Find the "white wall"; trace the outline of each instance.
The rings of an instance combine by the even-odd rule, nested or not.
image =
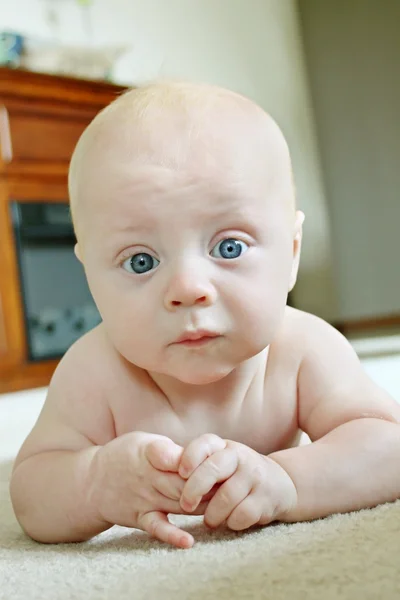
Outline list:
[[[338,314],[339,320],[352,320],[400,313],[400,276],[399,255],[400,189],[400,2],[396,0],[299,0],[306,52],[331,218],[339,306]]]
[[[126,45],[132,49],[118,64],[115,74],[119,82],[134,84],[156,76],[180,77],[220,84],[248,95],[269,111],[282,127],[291,147],[300,208],[306,213],[305,232],[300,277],[294,293],[294,300],[299,307],[329,319],[336,313],[331,273],[329,227],[317,151],[295,0],[128,0],[94,0],[88,16],[90,21],[82,19],[82,11],[73,0],[0,0],[0,28],[13,28],[28,34],[57,38],[64,43],[89,43],[95,45]],[[52,6],[59,21],[58,26],[51,28],[44,14]]]

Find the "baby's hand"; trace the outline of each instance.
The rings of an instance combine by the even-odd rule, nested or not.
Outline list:
[[[209,502],[204,514],[204,522],[210,527],[217,527],[226,521],[227,526],[234,530],[242,530],[257,524],[264,525],[280,518],[297,503],[297,492],[291,479],[284,469],[270,458],[261,455],[243,444],[228,440],[224,440],[213,434],[206,434],[192,441],[183,452],[178,472],[186,481],[180,501],[182,509],[188,512],[194,511],[203,497],[217,484],[222,484]]]
[[[183,449],[167,437],[143,432],[133,432],[116,438],[99,449],[94,459],[91,500],[100,518],[109,524],[115,524],[142,529],[161,541],[180,547],[188,548],[192,546],[194,541],[192,536],[169,522],[167,513],[183,514],[179,502],[185,482],[177,473]],[[204,501],[198,508],[197,514],[203,514],[205,505]]]

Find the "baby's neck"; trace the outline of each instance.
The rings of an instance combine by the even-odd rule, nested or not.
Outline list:
[[[214,411],[239,410],[247,396],[251,388],[263,386],[269,351],[269,346],[261,353],[242,363],[225,377],[213,383],[202,385],[195,385],[182,382],[167,375],[152,372],[148,374],[155,384],[163,394],[176,415],[183,417],[202,406],[205,411],[209,408]]]

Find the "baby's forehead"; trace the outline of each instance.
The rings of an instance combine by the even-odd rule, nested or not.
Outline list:
[[[181,85],[169,86],[155,85],[143,90],[134,90],[123,96],[107,108],[93,121],[80,140],[71,163],[70,179],[71,205],[92,195],[95,188],[102,190],[111,184],[120,185],[129,185],[129,179],[142,168],[154,171],[152,175],[155,188],[163,184],[163,179],[173,176],[179,181],[179,173],[192,173],[192,184],[207,186],[207,180],[226,188],[252,187],[291,180],[290,158],[286,143],[277,125],[262,109],[246,98],[225,90],[211,86]],[[142,185],[147,181],[142,172]]]
[[[228,214],[233,218],[253,214],[268,205],[266,187],[254,178],[250,181],[239,173],[234,176],[226,172],[213,169],[202,169],[197,165],[188,165],[187,167],[173,168],[155,163],[136,164],[132,167],[129,163],[125,168],[119,164],[118,173],[114,172],[113,176],[106,178],[99,187],[98,182],[94,184],[97,189],[94,202],[88,203],[88,207],[107,214],[114,214],[122,220],[126,217],[153,225],[164,220],[170,227],[172,221],[183,223],[198,220],[199,224],[212,218],[216,220]]]

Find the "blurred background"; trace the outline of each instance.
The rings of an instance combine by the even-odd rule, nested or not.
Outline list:
[[[270,113],[281,126],[291,150],[299,207],[306,215],[299,280],[290,298],[291,305],[318,315],[335,325],[350,339],[369,373],[400,399],[400,270],[399,266],[400,180],[400,1],[394,0],[168,0],[0,0],[0,136],[1,149],[0,176],[0,392],[46,385],[56,363],[69,344],[99,321],[84,282],[83,274],[72,253],[73,239],[66,209],[66,169],[70,152],[86,122],[121,89],[112,86],[133,86],[157,77],[180,77],[222,85],[251,97]],[[54,146],[54,139],[68,141],[63,149]]]

